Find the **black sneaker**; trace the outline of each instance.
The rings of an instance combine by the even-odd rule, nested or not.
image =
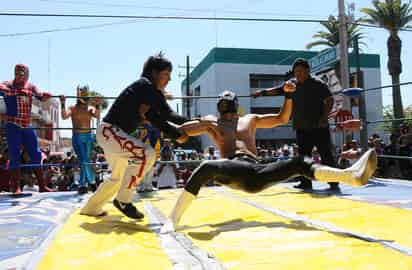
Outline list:
[[[78,188],[78,194],[81,195],[86,194],[88,191],[87,187],[82,186]]]
[[[144,214],[138,211],[136,207],[131,203],[124,203],[120,202],[116,199],[114,199],[113,203],[116,208],[125,215],[130,218],[137,219],[142,219],[144,216]]]
[[[312,190],[312,184],[310,180],[308,182],[306,181],[301,181],[298,185],[294,185],[293,187],[299,189],[305,190],[308,191]]]
[[[329,182],[330,187],[324,191],[327,191],[333,193],[341,193],[341,191],[338,183],[333,182]]]

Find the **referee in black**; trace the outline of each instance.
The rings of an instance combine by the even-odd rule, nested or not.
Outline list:
[[[299,58],[294,61],[292,69],[295,78],[296,90],[292,98],[293,102],[293,108],[292,112],[293,122],[293,128],[295,129],[297,142],[299,149],[299,155],[304,156],[310,156],[315,145],[321,157],[322,164],[334,167],[336,167],[335,159],[332,153],[332,147],[328,119],[329,114],[332,109],[334,100],[330,91],[326,84],[321,81],[314,78],[310,75],[310,65],[306,59]],[[283,84],[282,86],[258,91],[252,95],[255,97],[264,96],[275,96],[282,95]],[[294,187],[306,190],[312,190],[312,182],[308,179],[302,177],[300,183]],[[339,187],[337,182],[330,182],[330,191],[339,192]]]

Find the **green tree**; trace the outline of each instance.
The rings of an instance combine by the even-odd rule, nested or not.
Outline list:
[[[397,134],[398,132],[397,128],[401,123],[405,123],[410,127],[412,127],[412,120],[398,121],[397,120],[397,125],[394,127],[391,120],[390,122],[389,120],[394,119],[393,106],[389,105],[383,107],[383,114],[384,120],[388,120],[389,121],[387,122],[383,122],[383,123],[379,125],[379,129],[383,130],[388,133],[392,133]],[[412,105],[409,105],[409,106],[405,108],[403,113],[407,119],[412,119]]]
[[[98,97],[102,98],[102,102],[100,106],[101,108],[101,112],[108,108],[108,104],[107,99],[104,99],[104,96],[98,92],[96,91],[91,91],[93,90],[89,91],[89,96],[94,97]],[[100,122],[100,118],[98,119],[96,119],[96,126],[99,126]],[[92,102],[93,104],[93,101]],[[101,118],[101,115],[100,116]]]
[[[340,41],[339,36],[339,21],[337,17],[330,15],[327,22],[321,22],[321,24],[327,31],[319,31],[311,37],[319,39],[309,43],[306,46],[307,49],[310,49],[314,47],[319,46],[333,47],[339,44]],[[361,33],[358,24],[350,24],[347,29],[348,41],[348,48],[352,48],[352,41],[356,36],[359,42],[359,46],[365,46],[365,43],[361,41],[364,37],[363,33]],[[359,20],[354,21],[358,22]]]
[[[412,19],[412,7],[410,2],[404,3],[400,0],[384,0],[386,1],[372,0],[373,8],[364,8],[360,10],[368,16],[362,21],[385,28],[389,33],[389,37],[387,41],[388,61],[387,67],[392,79],[392,92],[394,111],[394,118],[403,118],[404,116],[401,93],[399,84],[400,82],[400,74],[402,73],[401,52],[402,46],[402,42],[398,34],[401,28],[406,27]],[[395,130],[399,123],[394,122]]]
[[[101,97],[102,99],[101,109],[102,111],[106,109],[107,109],[108,105],[107,99],[104,99],[104,96],[98,92],[96,91],[90,91],[89,94],[89,96],[94,97]]]

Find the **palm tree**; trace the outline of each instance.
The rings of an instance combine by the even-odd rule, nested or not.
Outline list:
[[[400,82],[400,75],[402,71],[401,54],[402,43],[398,34],[401,28],[406,27],[408,23],[412,21],[412,9],[411,2],[404,3],[400,0],[386,0],[382,2],[377,0],[372,1],[374,8],[364,8],[360,10],[368,16],[368,17],[364,19],[365,22],[382,27],[389,31],[389,37],[387,41],[388,59],[388,71],[392,78],[392,83],[393,85],[392,90],[394,113],[395,118],[403,118],[404,114],[403,109],[401,93],[399,84]],[[397,127],[395,120],[393,127]]]
[[[96,91],[89,91],[89,96],[94,97],[99,97],[104,99],[100,100],[102,101],[100,107],[102,112],[104,110],[108,107],[108,104],[107,99],[105,99],[103,98],[104,96],[98,92]],[[100,122],[100,116],[99,119],[96,119],[96,126],[99,126]]]
[[[318,39],[318,40],[312,42],[306,45],[307,50],[317,46],[322,46],[333,47],[339,44],[339,21],[337,17],[330,15],[327,22],[321,22],[321,25],[325,27],[328,31],[319,31],[311,37]],[[358,24],[350,24],[347,29],[348,37],[348,48],[352,48],[352,42],[351,42],[354,38],[358,38],[359,44],[365,46],[366,43],[359,41],[365,37],[360,31]],[[354,21],[356,22],[360,20]]]

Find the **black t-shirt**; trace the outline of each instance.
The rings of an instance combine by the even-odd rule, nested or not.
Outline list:
[[[323,114],[324,108],[324,100],[332,95],[326,84],[319,80],[309,77],[304,83],[300,83],[296,82],[296,91],[292,97],[293,101],[293,108],[292,112],[293,122],[293,127],[296,129],[304,129],[315,128],[319,127],[319,122]]]
[[[178,130],[166,121],[170,121],[177,124],[181,124],[189,120],[184,117],[176,114],[175,114],[168,104],[162,92],[155,87],[147,78],[142,77],[122,91],[122,92],[112,105],[109,111],[102,121],[112,124],[118,127],[127,133],[132,133],[142,124],[142,120],[139,114],[138,110],[141,104],[145,104],[150,106],[149,110],[146,114],[146,119],[152,123],[156,127],[171,137],[176,138],[181,135]]]

